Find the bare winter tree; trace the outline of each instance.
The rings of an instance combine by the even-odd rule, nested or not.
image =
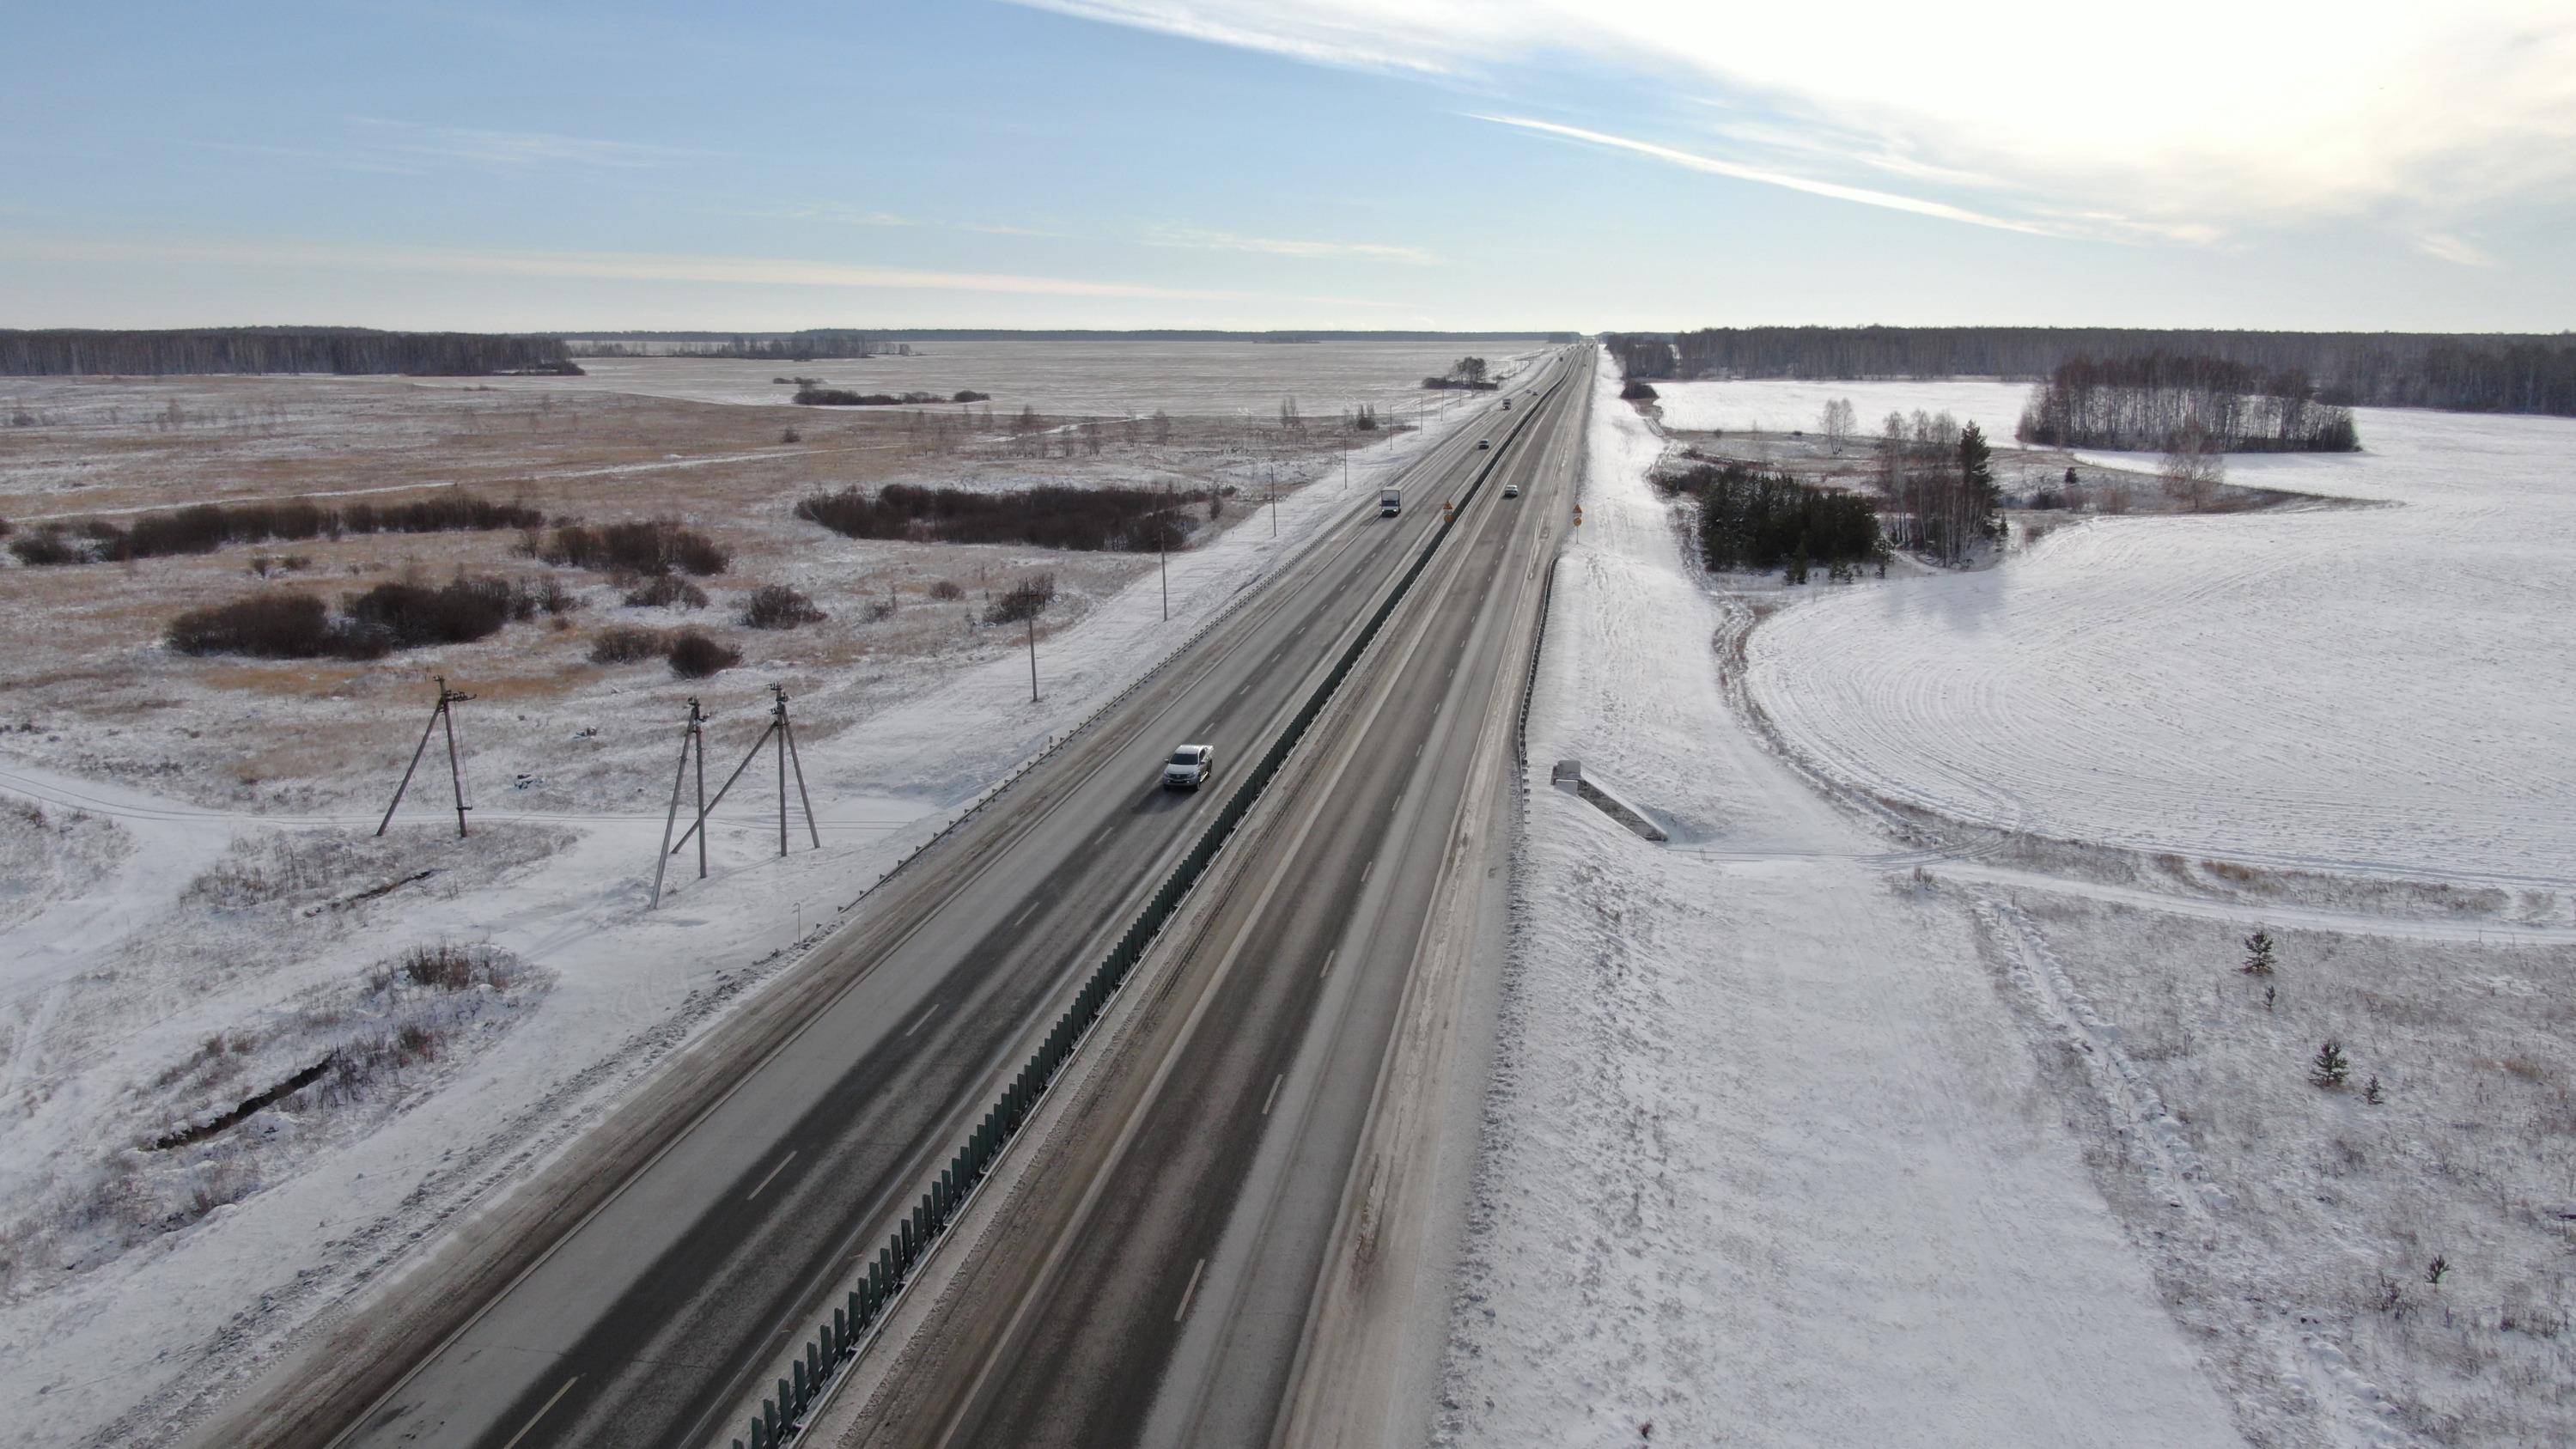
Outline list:
[[[2164,487],[2169,496],[2192,512],[2203,511],[2213,502],[2225,478],[2225,459],[2222,443],[2199,429],[2186,429],[2164,455],[2161,472]]]
[[[1831,447],[1838,451],[1853,438],[1857,431],[1856,409],[1851,401],[1847,398],[1831,400],[1825,404],[1820,415],[1819,430]]]

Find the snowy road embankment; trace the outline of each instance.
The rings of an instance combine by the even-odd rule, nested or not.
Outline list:
[[[1532,793],[1519,880],[1515,957],[1477,1202],[1457,1306],[1440,1443],[1478,1446],[1642,1444],[1682,1444],[2207,1445],[2239,1443],[2228,1412],[2096,1189],[1992,982],[1966,911],[1902,885],[1861,858],[1883,852],[1763,751],[1724,705],[1709,644],[1720,617],[1687,572],[1665,507],[1641,477],[1659,446],[1604,372],[1594,411],[1584,528],[1561,564],[1529,732],[1534,772],[1570,757],[1711,853],[1659,849],[1543,782]]]

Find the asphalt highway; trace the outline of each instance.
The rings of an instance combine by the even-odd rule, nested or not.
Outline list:
[[[1579,367],[1514,442],[1373,656],[1370,681],[1276,830],[1277,846],[1238,877],[1184,972],[1194,1005],[1141,1045],[1130,1072],[1153,1083],[1079,1129],[1093,1141],[1065,1144],[999,1252],[1010,1257],[948,1311],[963,1317],[924,1368],[895,1378],[838,1444],[979,1446],[1258,1445],[1273,1442],[1386,1055],[1476,773],[1508,733],[1488,726],[1519,707],[1528,636],[1512,625],[1529,617],[1571,509],[1587,388]]]
[[[821,950],[817,968],[844,982],[793,1034],[741,1065],[719,1097],[577,1223],[557,1225],[550,1247],[331,1442],[357,1446],[705,1446],[741,1430],[731,1415],[836,1298],[853,1260],[873,1249],[1062,1002],[1221,802],[1235,771],[1259,756],[1439,521],[1441,496],[1462,491],[1514,418],[1498,412],[1435,449],[1405,477],[1406,513],[1381,520],[1371,491],[1247,606],[916,865],[922,907],[899,920],[860,920]],[[1518,535],[1511,510],[1553,505],[1497,502],[1509,456],[1422,584],[1440,586],[1400,614],[1410,660],[1397,737],[1336,792],[1354,802],[1333,829],[1334,857],[1299,879],[1318,905],[1279,925],[1281,945],[1329,956],[1339,919],[1374,923],[1349,941],[1341,982],[1289,972],[1240,1007],[1245,1024],[1210,1037],[1191,1092],[1233,1102],[1288,1069],[1315,1019],[1356,1019],[1349,1057],[1312,1072],[1315,1084],[1369,1075],[1366,1033],[1400,974],[1426,886],[1397,833],[1435,830],[1453,771],[1444,766],[1461,715],[1488,707],[1495,670],[1518,666],[1474,648],[1485,591],[1475,585]],[[1205,1181],[1239,1184],[1263,1138],[1236,1122],[1197,1142],[1187,1118],[1158,1119],[1152,1130]],[[1106,1289],[1150,1318],[1168,1308],[1198,1244],[1183,1232],[1135,1263],[1137,1282]],[[1183,741],[1213,743],[1219,764],[1212,788],[1188,795],[1159,789],[1162,761]],[[1128,1442],[1122,1431],[1072,1438],[1019,1437],[1033,1399],[995,1397],[975,1443]],[[1352,1113],[1348,1097],[1301,1085],[1287,1105],[1337,1125],[1298,1133],[1295,1144],[1328,1157]],[[1284,1191],[1271,1207],[1319,1243],[1333,1212]],[[1132,1393],[1100,1395],[1087,1423],[1136,1424],[1143,1402]],[[1059,1376],[1088,1372],[1064,1334],[1039,1338]],[[1108,1283],[1117,1264],[1083,1261],[1054,1276],[1062,1282]],[[1214,1353],[1277,1357],[1269,1343]]]

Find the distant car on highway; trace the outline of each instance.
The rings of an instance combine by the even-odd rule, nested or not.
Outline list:
[[[1486,450],[1491,448],[1490,440],[1480,440],[1477,446],[1478,450]]]
[[[1400,489],[1388,488],[1381,491],[1381,516],[1395,516],[1400,514],[1402,497]]]
[[[1213,747],[1205,744],[1185,744],[1177,749],[1166,765],[1163,774],[1163,786],[1168,789],[1196,789],[1211,777],[1213,770]]]
[[[1519,498],[1521,489],[1515,483],[1506,485],[1503,490],[1502,496],[1507,499]]]

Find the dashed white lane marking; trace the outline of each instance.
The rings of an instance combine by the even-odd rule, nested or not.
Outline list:
[[[1272,1085],[1265,1099],[1261,1115],[1267,1117],[1271,1111],[1281,1086],[1284,1081],[1284,1072],[1275,1077]]]
[[[933,1002],[902,1034],[902,1039],[907,1039],[921,1028],[940,1007],[941,1003]]]
[[[1202,1256],[1194,1266],[1178,1308],[1173,1317],[1173,1322],[1178,1323],[1186,1316],[1205,1265],[1205,1260]]]
[[[798,1155],[798,1150],[792,1150],[746,1195],[745,1202],[755,1200],[765,1189]]]

